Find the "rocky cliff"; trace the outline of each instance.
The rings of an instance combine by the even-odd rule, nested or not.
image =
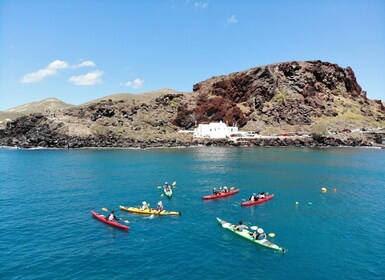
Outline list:
[[[357,81],[353,71],[350,67],[342,68],[335,64],[318,61],[310,61],[306,62],[287,62],[258,67],[224,76],[213,77],[205,81],[196,84],[192,87],[197,96],[197,102],[190,107],[182,106],[178,109],[178,113],[175,124],[188,128],[197,123],[222,120],[226,122],[250,129],[279,128],[283,130],[295,130],[318,123],[325,123],[332,129],[354,128],[384,124],[385,116],[385,108],[380,100],[369,100]]]
[[[141,147],[194,145],[199,144],[210,145],[210,143],[221,145],[228,141],[194,141],[190,135],[178,133],[179,129],[192,129],[198,124],[213,121],[221,121],[237,125],[243,129],[257,131],[265,135],[292,132],[309,132],[318,126],[330,131],[339,131],[345,129],[385,126],[385,109],[381,101],[369,100],[366,96],[366,92],[361,89],[351,68],[342,68],[335,64],[318,61],[280,63],[258,67],[224,76],[213,77],[194,85],[191,93],[176,92],[168,89],[138,95],[126,94],[115,95],[89,102],[78,106],[29,115],[8,123],[5,130],[0,130],[0,145],[24,147],[53,147],[66,148],[89,147]],[[325,144],[330,145],[367,145],[365,139],[338,140],[322,137],[316,139],[298,140],[288,139],[248,141],[247,145],[321,145]]]

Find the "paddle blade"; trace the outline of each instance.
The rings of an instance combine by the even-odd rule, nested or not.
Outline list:
[[[124,222],[128,224],[130,222],[128,220],[124,220]]]
[[[103,207],[102,210],[106,212],[109,212],[108,209]]]
[[[158,189],[163,188],[161,186],[157,186]]]
[[[269,233],[269,237],[275,237],[275,233]]]
[[[251,226],[250,229],[254,230],[254,231],[258,229],[258,226]]]
[[[174,186],[175,188],[176,184],[176,182],[175,180],[172,184],[172,186]]]

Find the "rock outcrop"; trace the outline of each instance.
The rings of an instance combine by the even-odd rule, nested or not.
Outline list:
[[[350,118],[352,113],[364,118],[368,117],[380,122],[385,121],[385,109],[381,101],[369,100],[357,81],[353,71],[350,67],[342,68],[335,64],[318,61],[309,61],[307,62],[288,62],[258,67],[224,76],[214,77],[194,85],[193,89],[198,95],[195,108],[187,111],[185,107],[180,107],[175,123],[186,128],[193,126],[193,121],[197,120],[208,121],[225,121],[230,123],[235,123],[241,127],[245,126],[248,121],[261,121],[270,126],[289,125],[310,125],[316,122],[319,117],[329,117],[333,118],[339,116],[343,121]],[[234,113],[227,115],[222,114],[227,109],[229,103]]]

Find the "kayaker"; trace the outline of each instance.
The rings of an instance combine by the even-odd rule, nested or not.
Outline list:
[[[267,239],[265,238],[267,237],[266,234],[262,228],[258,228],[258,233],[257,233],[255,238],[259,240]]]
[[[239,225],[238,225],[233,228],[239,231],[244,231],[242,230],[249,228],[247,226],[243,224],[243,221],[239,221]]]
[[[170,189],[170,187],[168,183],[169,182],[165,182],[164,187],[166,191],[169,191]]]
[[[257,197],[258,199],[262,199],[265,198],[265,193],[263,192],[259,192]]]
[[[251,201],[255,201],[259,199],[258,198],[256,194],[257,193],[253,193],[253,194],[250,198],[249,200]]]
[[[162,201],[159,201],[157,205],[157,208],[158,212],[164,211],[163,210],[163,206]]]
[[[213,195],[217,195],[218,193],[217,189],[215,188],[213,188],[213,193],[212,191]]]
[[[108,222],[109,221],[117,220],[117,218],[114,214],[115,212],[116,211],[112,210],[107,218]]]
[[[146,201],[143,201],[142,204],[141,210],[148,210],[149,208],[149,203],[148,205]]]
[[[229,191],[227,187],[228,186],[224,186],[223,191],[224,189],[225,194],[226,193]]]

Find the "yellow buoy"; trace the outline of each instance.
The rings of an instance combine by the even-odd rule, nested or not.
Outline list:
[[[327,190],[324,186],[321,190],[323,191],[321,192],[327,192]]]

